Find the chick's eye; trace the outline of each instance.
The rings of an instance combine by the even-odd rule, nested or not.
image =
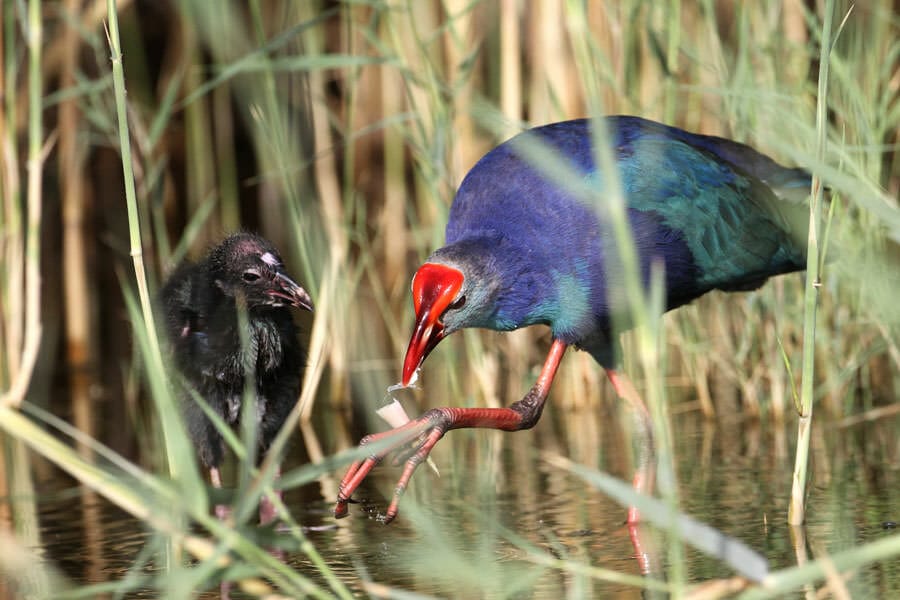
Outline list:
[[[466,295],[461,295],[455,300],[450,304],[448,308],[455,310],[460,308],[464,306],[466,302]]]
[[[253,283],[260,279],[259,273],[252,271],[245,271],[242,275],[242,280],[248,283]]]

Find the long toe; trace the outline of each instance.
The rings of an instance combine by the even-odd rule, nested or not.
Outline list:
[[[405,488],[417,465],[425,458],[450,425],[444,412],[432,410],[421,417],[390,431],[366,436],[360,443],[361,448],[373,445],[380,448],[364,460],[353,462],[339,485],[338,497],[333,512],[336,519],[345,518],[348,514],[348,506],[355,491],[372,470],[378,464],[389,454],[399,450],[403,455],[407,465],[399,483]],[[415,460],[415,466],[410,466]]]

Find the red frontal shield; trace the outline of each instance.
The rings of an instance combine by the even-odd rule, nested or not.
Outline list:
[[[415,274],[412,284],[412,291],[416,320],[414,332],[409,343],[404,362],[401,383],[408,386],[414,374],[427,356],[443,337],[443,324],[439,321],[444,312],[457,296],[463,284],[464,276],[459,270],[448,266],[434,263],[424,263]]]

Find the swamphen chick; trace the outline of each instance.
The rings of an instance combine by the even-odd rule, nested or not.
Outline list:
[[[239,422],[248,374],[254,378],[255,404],[258,426],[258,443],[260,454],[264,454],[298,399],[305,359],[290,308],[314,309],[309,294],[287,274],[279,254],[269,241],[251,233],[236,233],[225,239],[198,263],[185,262],[176,269],[160,293],[165,312],[165,325],[174,353],[174,362],[186,381],[227,424],[234,426]],[[194,400],[187,398],[184,407],[188,429],[202,463],[209,469],[212,485],[221,487],[219,468],[224,452],[224,438]],[[264,497],[260,507],[261,522],[269,522],[275,517],[274,509]],[[239,310],[245,310],[249,330],[243,345],[239,328]],[[216,507],[221,516],[225,507]]]
[[[537,324],[550,326],[553,343],[536,384],[522,400],[502,409],[448,407],[435,409],[393,431],[366,437],[362,443],[396,434],[396,441],[389,450],[405,447],[410,454],[384,520],[396,517],[399,499],[413,473],[448,429],[481,427],[511,431],[530,428],[538,421],[560,361],[569,345],[587,351],[604,367],[618,395],[644,407],[631,382],[616,370],[612,322],[627,323],[628,309],[612,299],[621,296],[622,281],[612,257],[616,242],[604,215],[602,196],[593,203],[571,193],[549,167],[524,156],[537,145],[564,162],[575,176],[602,185],[603,174],[595,163],[591,119],[550,124],[524,132],[489,152],[466,174],[452,205],[446,230],[446,245],[433,253],[416,273],[411,284],[416,321],[403,366],[402,383],[407,385],[428,354],[443,338],[467,326],[506,331]],[[644,286],[648,284],[651,264],[658,260],[665,268],[666,310],[676,308],[714,289],[732,291],[756,289],[770,276],[804,269],[808,208],[803,204],[811,181],[805,170],[784,168],[748,146],[722,138],[695,134],[636,117],[617,116],[604,119],[623,192]],[[387,450],[351,466],[341,484],[334,515],[345,517],[350,496],[374,466],[387,454]]]

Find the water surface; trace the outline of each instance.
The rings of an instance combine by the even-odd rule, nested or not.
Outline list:
[[[573,475],[550,465],[542,456],[553,452],[630,481],[631,475],[631,421],[617,414],[549,409],[535,430],[510,434],[482,431],[454,431],[442,440],[433,455],[442,472],[438,479],[423,466],[403,500],[399,518],[387,527],[377,518],[387,505],[398,470],[384,464],[361,489],[347,519],[335,522],[331,514],[338,476],[289,491],[285,497],[294,518],[309,529],[309,537],[332,570],[358,595],[364,595],[363,580],[438,597],[641,597],[640,591],[628,585],[586,578],[534,563],[533,555],[565,558],[623,573],[641,574],[625,521],[625,509]],[[813,440],[812,473],[805,543],[795,545],[785,519],[793,460],[793,427],[778,430],[752,422],[708,423],[693,412],[673,416],[674,452],[682,507],[687,513],[740,540],[767,557],[773,571],[896,533],[888,524],[900,520],[900,451],[896,434],[900,419],[892,418],[845,427],[818,422]],[[75,583],[94,583],[124,578],[131,569],[148,576],[158,572],[154,537],[137,521],[98,497],[84,499],[68,479],[52,472],[39,488],[46,492],[38,503],[41,553]],[[900,560],[858,570],[846,584],[854,598],[900,598]],[[687,547],[684,557],[688,581],[697,582],[734,575],[728,566]],[[295,568],[322,582],[306,555],[289,551],[284,559]],[[286,470],[306,461],[301,439],[294,442]],[[664,549],[655,560],[656,577],[667,577],[667,559]],[[648,544],[662,536],[648,527],[644,537]],[[133,597],[158,595],[151,590]]]

